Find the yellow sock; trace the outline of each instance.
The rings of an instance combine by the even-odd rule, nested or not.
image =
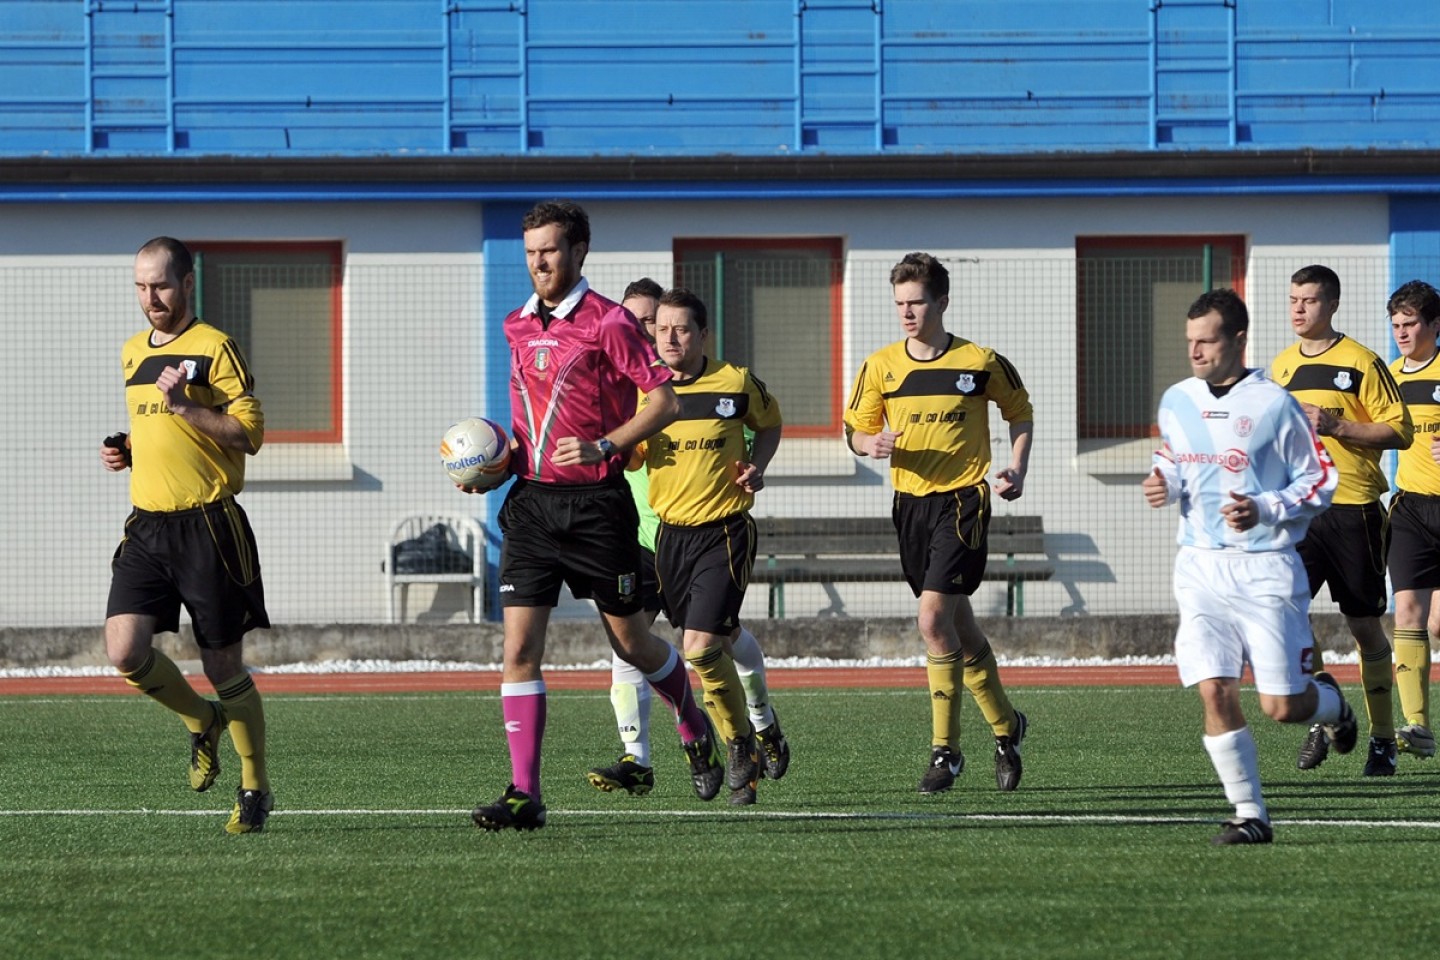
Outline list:
[[[199,695],[184,677],[175,663],[161,651],[153,649],[143,665],[131,673],[121,673],[127,684],[137,689],[180,716],[190,733],[201,733],[210,725],[215,715],[212,703]]]
[[[1391,649],[1387,646],[1385,650],[1372,654],[1360,654],[1360,675],[1370,727],[1370,736],[1391,739],[1395,738],[1394,710],[1392,693],[1394,682]]]
[[[241,788],[253,790],[270,790],[265,755],[265,720],[261,696],[249,674],[244,672],[220,684],[217,691],[229,721],[229,730],[234,747],[241,760]]]
[[[744,691],[734,662],[720,644],[701,649],[693,654],[686,652],[686,659],[694,668],[701,681],[704,694],[704,703],[720,734],[727,742],[749,734],[750,728]]]
[[[959,675],[961,671],[961,654],[958,650],[938,657],[927,653],[926,669],[931,699],[932,717],[932,746],[959,747],[960,730]]]
[[[1430,639],[1425,629],[1404,629],[1396,628],[1394,632],[1395,685],[1399,695],[1401,710],[1407,724],[1418,724],[1429,729],[1428,712],[1428,691],[1431,660]]]
[[[966,661],[964,668],[964,681],[986,721],[990,725],[995,736],[1010,736],[1014,734],[1017,721],[1015,712],[1001,683],[997,663],[993,651],[987,643],[982,654]]]

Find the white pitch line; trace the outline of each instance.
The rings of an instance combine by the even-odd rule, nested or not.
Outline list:
[[[708,810],[565,810],[549,808],[550,816],[573,817],[602,817],[640,819],[659,817],[687,818],[729,816],[738,821],[745,819],[867,821],[927,821],[1019,823],[1178,825],[1220,823],[1219,817],[1105,815],[942,813],[747,810],[725,813]],[[225,812],[217,810],[138,809],[66,809],[0,810],[0,817],[77,817],[128,816],[219,817]],[[404,816],[466,817],[471,811],[464,809],[358,809],[306,809],[273,811],[271,817]],[[1275,826],[1335,827],[1373,829],[1386,828],[1440,830],[1440,821],[1430,820],[1301,819],[1275,819]]]

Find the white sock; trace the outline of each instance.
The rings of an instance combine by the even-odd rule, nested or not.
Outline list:
[[[1268,822],[1268,813],[1261,795],[1256,746],[1250,728],[1246,726],[1217,736],[1202,736],[1204,745],[1223,784],[1226,797],[1234,805],[1238,818],[1257,819]]]
[[[732,642],[732,654],[746,697],[749,716],[752,724],[758,732],[775,723],[775,716],[769,702],[764,656],[757,639],[748,629],[742,626],[738,635]]]
[[[1318,692],[1317,707],[1315,713],[1305,722],[1309,725],[1331,723],[1339,719],[1341,710],[1342,699],[1339,691],[1327,684],[1312,681]]]
[[[642,671],[612,653],[612,684],[610,696],[624,753],[633,755],[637,763],[651,767],[650,753],[649,720],[652,691]]]

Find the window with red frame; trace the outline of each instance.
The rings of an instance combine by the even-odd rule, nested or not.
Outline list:
[[[709,312],[713,355],[751,370],[781,402],[786,437],[838,437],[843,386],[841,369],[843,244],[839,238],[737,238],[719,239],[687,238],[674,240],[675,281],[704,299]]]
[[[1155,418],[1160,397],[1169,386],[1191,375],[1185,336],[1185,318],[1191,302],[1208,288],[1232,287],[1244,297],[1246,245],[1244,236],[1128,236],[1076,238],[1077,290],[1078,437],[1082,440],[1144,438],[1155,435]]]
[[[197,314],[235,339],[248,360],[266,414],[266,443],[338,443],[342,440],[341,356],[341,243],[222,243],[190,242],[196,260]]]

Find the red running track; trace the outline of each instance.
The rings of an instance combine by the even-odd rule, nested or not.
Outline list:
[[[284,694],[371,693],[420,693],[450,691],[495,692],[501,684],[499,671],[468,671],[460,672],[348,673],[318,674],[256,673],[255,682],[264,693]],[[1118,666],[1001,666],[1005,686],[1146,686],[1178,684],[1175,667],[1166,665]],[[925,688],[926,678],[924,667],[862,667],[776,668],[767,672],[770,685],[777,690],[815,688]],[[132,693],[119,677],[50,677],[46,678],[0,678],[0,695],[87,695]],[[550,671],[544,675],[548,689],[606,691],[610,685],[609,670]],[[1342,683],[1358,682],[1358,666],[1337,665],[1329,670]],[[194,677],[197,686],[208,687],[203,677]]]

